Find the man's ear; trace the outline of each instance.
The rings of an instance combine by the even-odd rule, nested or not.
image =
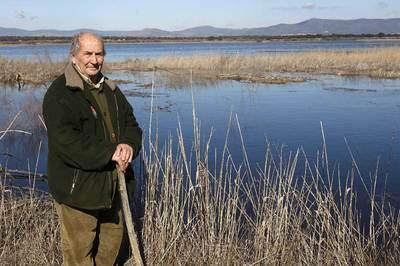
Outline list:
[[[76,64],[76,60],[74,56],[71,56],[71,62],[75,65]]]

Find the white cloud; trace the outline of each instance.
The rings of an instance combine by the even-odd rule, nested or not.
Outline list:
[[[334,10],[342,8],[342,6],[320,6],[314,3],[313,3],[309,2],[311,3],[306,3],[301,6],[287,6],[275,7],[272,9],[277,10],[290,11],[306,9],[311,10]]]
[[[315,9],[317,7],[315,3],[308,2],[310,3],[306,3],[303,5],[302,6],[303,9]]]
[[[238,25],[230,23],[229,24],[225,24],[224,27],[233,28],[238,27]]]
[[[395,17],[400,17],[400,11],[390,11],[386,13],[385,16],[388,17],[397,18]]]
[[[18,10],[17,12],[16,10],[16,14],[17,18],[22,19],[26,19],[26,15],[24,11],[22,10]]]
[[[16,16],[18,19],[25,20],[29,20],[31,21],[37,18],[36,16],[28,16],[26,12],[23,10],[20,10],[16,11]]]
[[[377,3],[377,6],[382,9],[384,9],[388,8],[389,4],[384,1],[381,1]]]

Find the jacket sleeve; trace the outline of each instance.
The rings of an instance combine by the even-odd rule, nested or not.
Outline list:
[[[134,115],[132,106],[129,103],[126,98],[118,88],[117,90],[118,96],[116,96],[120,99],[122,110],[121,108],[122,118],[122,123],[120,138],[118,142],[120,144],[122,143],[130,145],[134,149],[134,154],[133,158],[136,158],[140,151],[142,144],[142,131],[138,124]]]
[[[43,114],[48,133],[49,151],[59,157],[65,163],[73,167],[87,171],[96,171],[101,170],[109,164],[116,148],[116,144],[111,143],[95,136],[84,135],[80,128],[80,118],[73,115],[75,112],[69,108],[65,100],[46,95],[43,102]]]

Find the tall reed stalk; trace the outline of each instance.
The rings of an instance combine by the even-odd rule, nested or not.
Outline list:
[[[231,55],[216,54],[212,55],[170,56],[142,59],[135,58],[119,62],[110,62],[105,65],[105,69],[109,71],[121,70],[144,71],[164,70],[168,73],[178,74],[182,80],[189,69],[194,71],[196,79],[203,80],[234,79],[270,83],[300,81],[295,79],[287,80],[287,77],[280,77],[270,76],[276,72],[295,73],[300,72],[304,73],[369,76],[375,78],[400,78],[400,48],[375,48],[373,49],[331,50],[312,51],[291,53],[264,53],[253,55],[243,55],[239,54]],[[17,84],[21,87],[25,84],[41,85],[49,82],[62,73],[67,63],[66,60],[59,62],[53,61],[49,55],[30,60],[8,59],[0,56],[0,84]],[[170,75],[170,78],[176,79],[176,75]]]
[[[213,151],[211,144],[212,134],[203,135],[198,117],[193,109],[193,138],[191,144],[184,140],[182,127],[178,125],[176,138],[169,137],[164,145],[158,144],[157,133],[146,143],[142,154],[145,172],[145,182],[141,189],[145,192],[142,201],[144,208],[142,238],[147,265],[337,265],[396,265],[400,260],[400,221],[399,212],[384,200],[378,200],[376,185],[380,174],[376,171],[371,174],[371,180],[363,180],[354,158],[352,168],[345,174],[329,163],[324,131],[321,124],[323,140],[322,152],[311,163],[302,149],[287,153],[284,149],[277,150],[267,144],[263,163],[255,167],[246,155],[246,136],[241,135],[243,160],[233,160],[228,143],[230,128],[227,132],[226,142],[222,151]],[[61,265],[59,227],[54,208],[48,194],[28,192],[9,186],[3,173],[0,173],[0,261],[2,265]],[[354,184],[361,180],[368,191],[368,204],[363,205],[370,209],[368,217],[361,216],[360,191]],[[236,116],[236,129],[241,133],[239,120]]]
[[[142,59],[133,59],[120,62],[108,63],[109,68],[114,70],[123,69],[138,70],[143,71],[150,70],[155,68],[175,72],[192,69],[203,78],[218,78],[218,75],[224,75],[228,74],[235,75],[264,75],[273,72],[278,72],[295,73],[300,72],[320,74],[351,75],[369,76],[375,78],[400,78],[400,48],[376,48],[372,49],[332,50],[325,50],[285,53],[263,53],[252,55],[243,55],[239,54],[231,55],[223,55],[219,54],[209,55],[169,56],[156,58]]]
[[[290,265],[294,264],[311,265],[393,265],[400,259],[399,240],[399,228],[400,222],[397,210],[391,208],[382,201],[376,202],[376,182],[378,178],[377,170],[371,177],[372,181],[368,192],[370,213],[369,217],[362,217],[357,190],[354,186],[355,179],[361,179],[355,160],[353,168],[344,176],[340,171],[329,167],[328,150],[325,144],[325,136],[322,126],[323,142],[322,152],[314,163],[309,162],[302,149],[285,155],[283,151],[274,152],[268,145],[263,166],[254,169],[247,158],[243,136],[243,162],[238,164],[234,163],[226,144],[221,154],[218,168],[215,162],[210,162],[210,137],[203,145],[199,122],[195,117],[193,130],[194,134],[192,146],[186,148],[180,127],[178,128],[176,144],[171,137],[163,148],[152,145],[144,155],[144,162],[147,173],[145,204],[144,229],[143,233],[146,255],[149,265],[190,264],[221,265],[243,264]]]

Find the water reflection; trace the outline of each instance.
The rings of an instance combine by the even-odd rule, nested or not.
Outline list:
[[[41,116],[41,104],[45,89],[34,89],[30,87],[25,87],[22,91],[12,87],[6,87],[1,89],[0,102],[1,103],[0,114],[1,128],[4,130],[10,126],[10,131],[5,134],[1,141],[0,146],[1,150],[0,164],[4,167],[15,169],[28,169],[34,171],[37,163],[40,171],[45,171],[46,147],[46,132],[39,116]]]
[[[139,123],[148,134],[150,109],[153,111],[153,129],[157,128],[160,143],[164,143],[168,135],[176,139],[178,121],[180,122],[187,147],[191,146],[193,131],[193,106],[201,123],[203,144],[207,140],[211,130],[212,161],[215,148],[218,159],[225,143],[226,133],[229,127],[228,148],[234,160],[240,163],[243,159],[242,136],[252,168],[263,164],[266,149],[269,145],[278,151],[282,148],[286,154],[301,147],[310,161],[315,161],[322,146],[321,121],[325,132],[329,158],[332,166],[338,167],[345,177],[352,170],[353,163],[348,149],[350,149],[364,178],[368,181],[370,173],[374,172],[379,158],[378,173],[378,193],[387,190],[394,201],[398,200],[400,193],[400,147],[398,141],[400,134],[399,105],[400,80],[377,80],[366,78],[348,78],[333,76],[309,76],[310,80],[303,83],[280,85],[250,84],[231,81],[202,81],[187,73],[179,74],[158,72],[154,73],[136,73],[120,71],[107,74],[113,79],[130,81],[119,84],[133,106]],[[39,118],[45,88],[33,89],[25,86],[20,92],[14,88],[6,87],[0,89],[0,121],[1,129],[5,128],[17,113],[22,111],[12,128],[29,131],[33,134],[8,133],[0,143],[0,163],[10,168],[33,169],[39,154],[39,172],[45,172],[47,147],[45,132]],[[42,141],[42,147],[38,154],[39,145]],[[154,80],[154,86],[149,85]]]
[[[123,44],[113,43],[106,43],[107,54],[107,61],[121,61],[130,58],[150,58],[174,55],[213,54],[240,54],[271,53],[278,53],[297,52],[302,51],[336,49],[348,50],[362,48],[393,47],[400,47],[400,42],[397,40],[372,40],[368,41],[346,40],[331,40],[329,41],[284,41],[262,42],[209,42],[187,43],[127,43]],[[0,56],[11,58],[27,59],[38,58],[49,58],[54,61],[60,61],[68,59],[69,44],[38,44],[36,45],[4,45],[0,46]]]
[[[196,112],[201,122],[204,139],[207,139],[208,133],[213,129],[212,146],[221,151],[225,139],[230,113],[237,114],[250,162],[255,166],[262,163],[268,143],[276,147],[283,146],[286,153],[302,147],[310,161],[316,161],[317,151],[322,149],[321,121],[325,131],[331,165],[336,165],[345,177],[351,169],[353,164],[349,151],[351,150],[363,176],[368,184],[370,175],[374,172],[379,158],[378,173],[380,178],[378,182],[378,192],[386,190],[395,195],[400,187],[400,181],[397,177],[400,172],[400,148],[398,144],[400,122],[397,117],[400,110],[398,101],[400,82],[396,80],[377,80],[366,78],[347,78],[332,76],[311,76],[312,79],[304,83],[276,85],[245,84],[232,81],[216,82],[209,86],[186,83],[182,87],[187,89],[177,90],[156,82],[153,106],[169,106],[169,112],[160,112],[158,108],[152,108],[155,112],[153,124],[157,125],[159,136],[176,135],[176,124],[180,121],[189,146],[192,139],[192,123],[193,95]],[[150,110],[151,98],[130,97],[130,101],[136,107],[138,117],[144,127],[148,127],[148,112],[140,112]],[[233,120],[229,140],[229,149],[235,159],[240,162],[243,158],[239,131]],[[150,90],[127,85],[121,87],[127,91],[149,92]],[[143,83],[151,82],[151,75],[140,77]],[[156,81],[163,76],[158,75]]]

